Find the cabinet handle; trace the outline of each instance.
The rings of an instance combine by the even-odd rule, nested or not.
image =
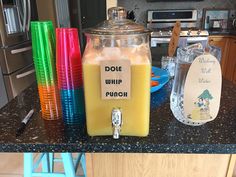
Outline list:
[[[11,54],[16,54],[28,51],[32,49],[32,46],[28,46],[30,47],[26,47],[17,49],[11,50]]]
[[[31,69],[33,70],[30,70],[26,72],[16,75],[16,78],[19,79],[27,76],[33,73],[35,73],[35,69]]]
[[[234,28],[235,26],[236,28],[236,19],[234,19],[232,24]]]

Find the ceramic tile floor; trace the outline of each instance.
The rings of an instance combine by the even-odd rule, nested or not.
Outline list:
[[[0,153],[0,177],[23,177],[23,153]],[[59,172],[63,172],[64,170],[63,165],[60,163],[55,163],[55,171]],[[79,174],[81,175],[83,174],[80,174],[81,170],[79,166],[78,172],[79,170]],[[56,154],[55,157],[59,157],[59,154]],[[37,155],[39,154],[35,154],[36,159],[37,157]],[[40,170],[39,168],[38,170]]]

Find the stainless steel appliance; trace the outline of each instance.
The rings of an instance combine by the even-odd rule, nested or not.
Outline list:
[[[168,46],[168,44],[172,35],[172,29],[176,21],[178,20],[181,22],[181,26],[182,30],[180,35],[179,46],[180,47],[184,47],[184,46],[199,42],[203,44],[203,46],[206,46],[208,42],[208,38],[209,34],[207,30],[201,30],[198,26],[197,19],[198,21],[197,14],[197,10],[151,10],[147,11],[147,27],[153,31],[151,34],[151,48],[153,65],[160,65],[162,56],[167,56]]]
[[[233,29],[236,29],[236,18],[234,18],[232,24]]]
[[[53,23],[55,27],[71,27],[78,28],[80,41],[81,50],[83,51],[86,43],[86,39],[83,33],[82,32],[84,29],[92,27],[105,20],[107,16],[106,13],[106,0],[100,0],[98,1],[94,0],[36,0],[37,6],[38,16],[39,20],[51,20]],[[92,15],[95,14],[97,15]]]
[[[7,34],[11,34],[21,32],[22,29],[20,25],[20,21],[19,16],[17,12],[17,7],[13,6],[14,7],[6,7],[2,10],[4,10],[5,19],[6,21],[5,20]]]
[[[19,94],[23,90],[35,81],[35,77],[33,65],[32,54],[32,49],[30,37],[29,33],[30,21],[37,19],[37,11],[35,7],[35,0],[0,0],[0,65],[1,67],[8,100],[10,100]]]
[[[52,21],[54,26],[57,27],[71,27],[70,17],[69,4],[69,0],[36,0],[38,15],[39,20],[50,20]]]
[[[148,2],[188,2],[201,1],[205,1],[203,0],[145,0]]]

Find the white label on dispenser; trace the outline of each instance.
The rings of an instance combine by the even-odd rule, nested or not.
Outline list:
[[[101,89],[102,99],[128,99],[130,98],[131,90],[131,65],[130,60],[102,60],[100,61],[101,81]]]
[[[210,54],[203,54],[205,55],[198,56],[193,62],[190,67],[187,75],[185,84],[184,89],[184,111],[185,117],[191,121],[197,123],[207,122],[215,119],[218,113],[220,105],[221,90],[222,82],[222,77],[220,64],[214,56]]]

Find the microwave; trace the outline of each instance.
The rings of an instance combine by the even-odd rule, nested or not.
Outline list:
[[[148,10],[147,13],[147,21],[152,23],[153,22],[168,22],[185,21],[197,21],[198,16],[197,18],[198,13],[197,10],[187,9],[181,9],[175,10],[169,9],[171,10]]]
[[[148,2],[192,2],[201,1],[205,1],[203,0],[145,0]]]

